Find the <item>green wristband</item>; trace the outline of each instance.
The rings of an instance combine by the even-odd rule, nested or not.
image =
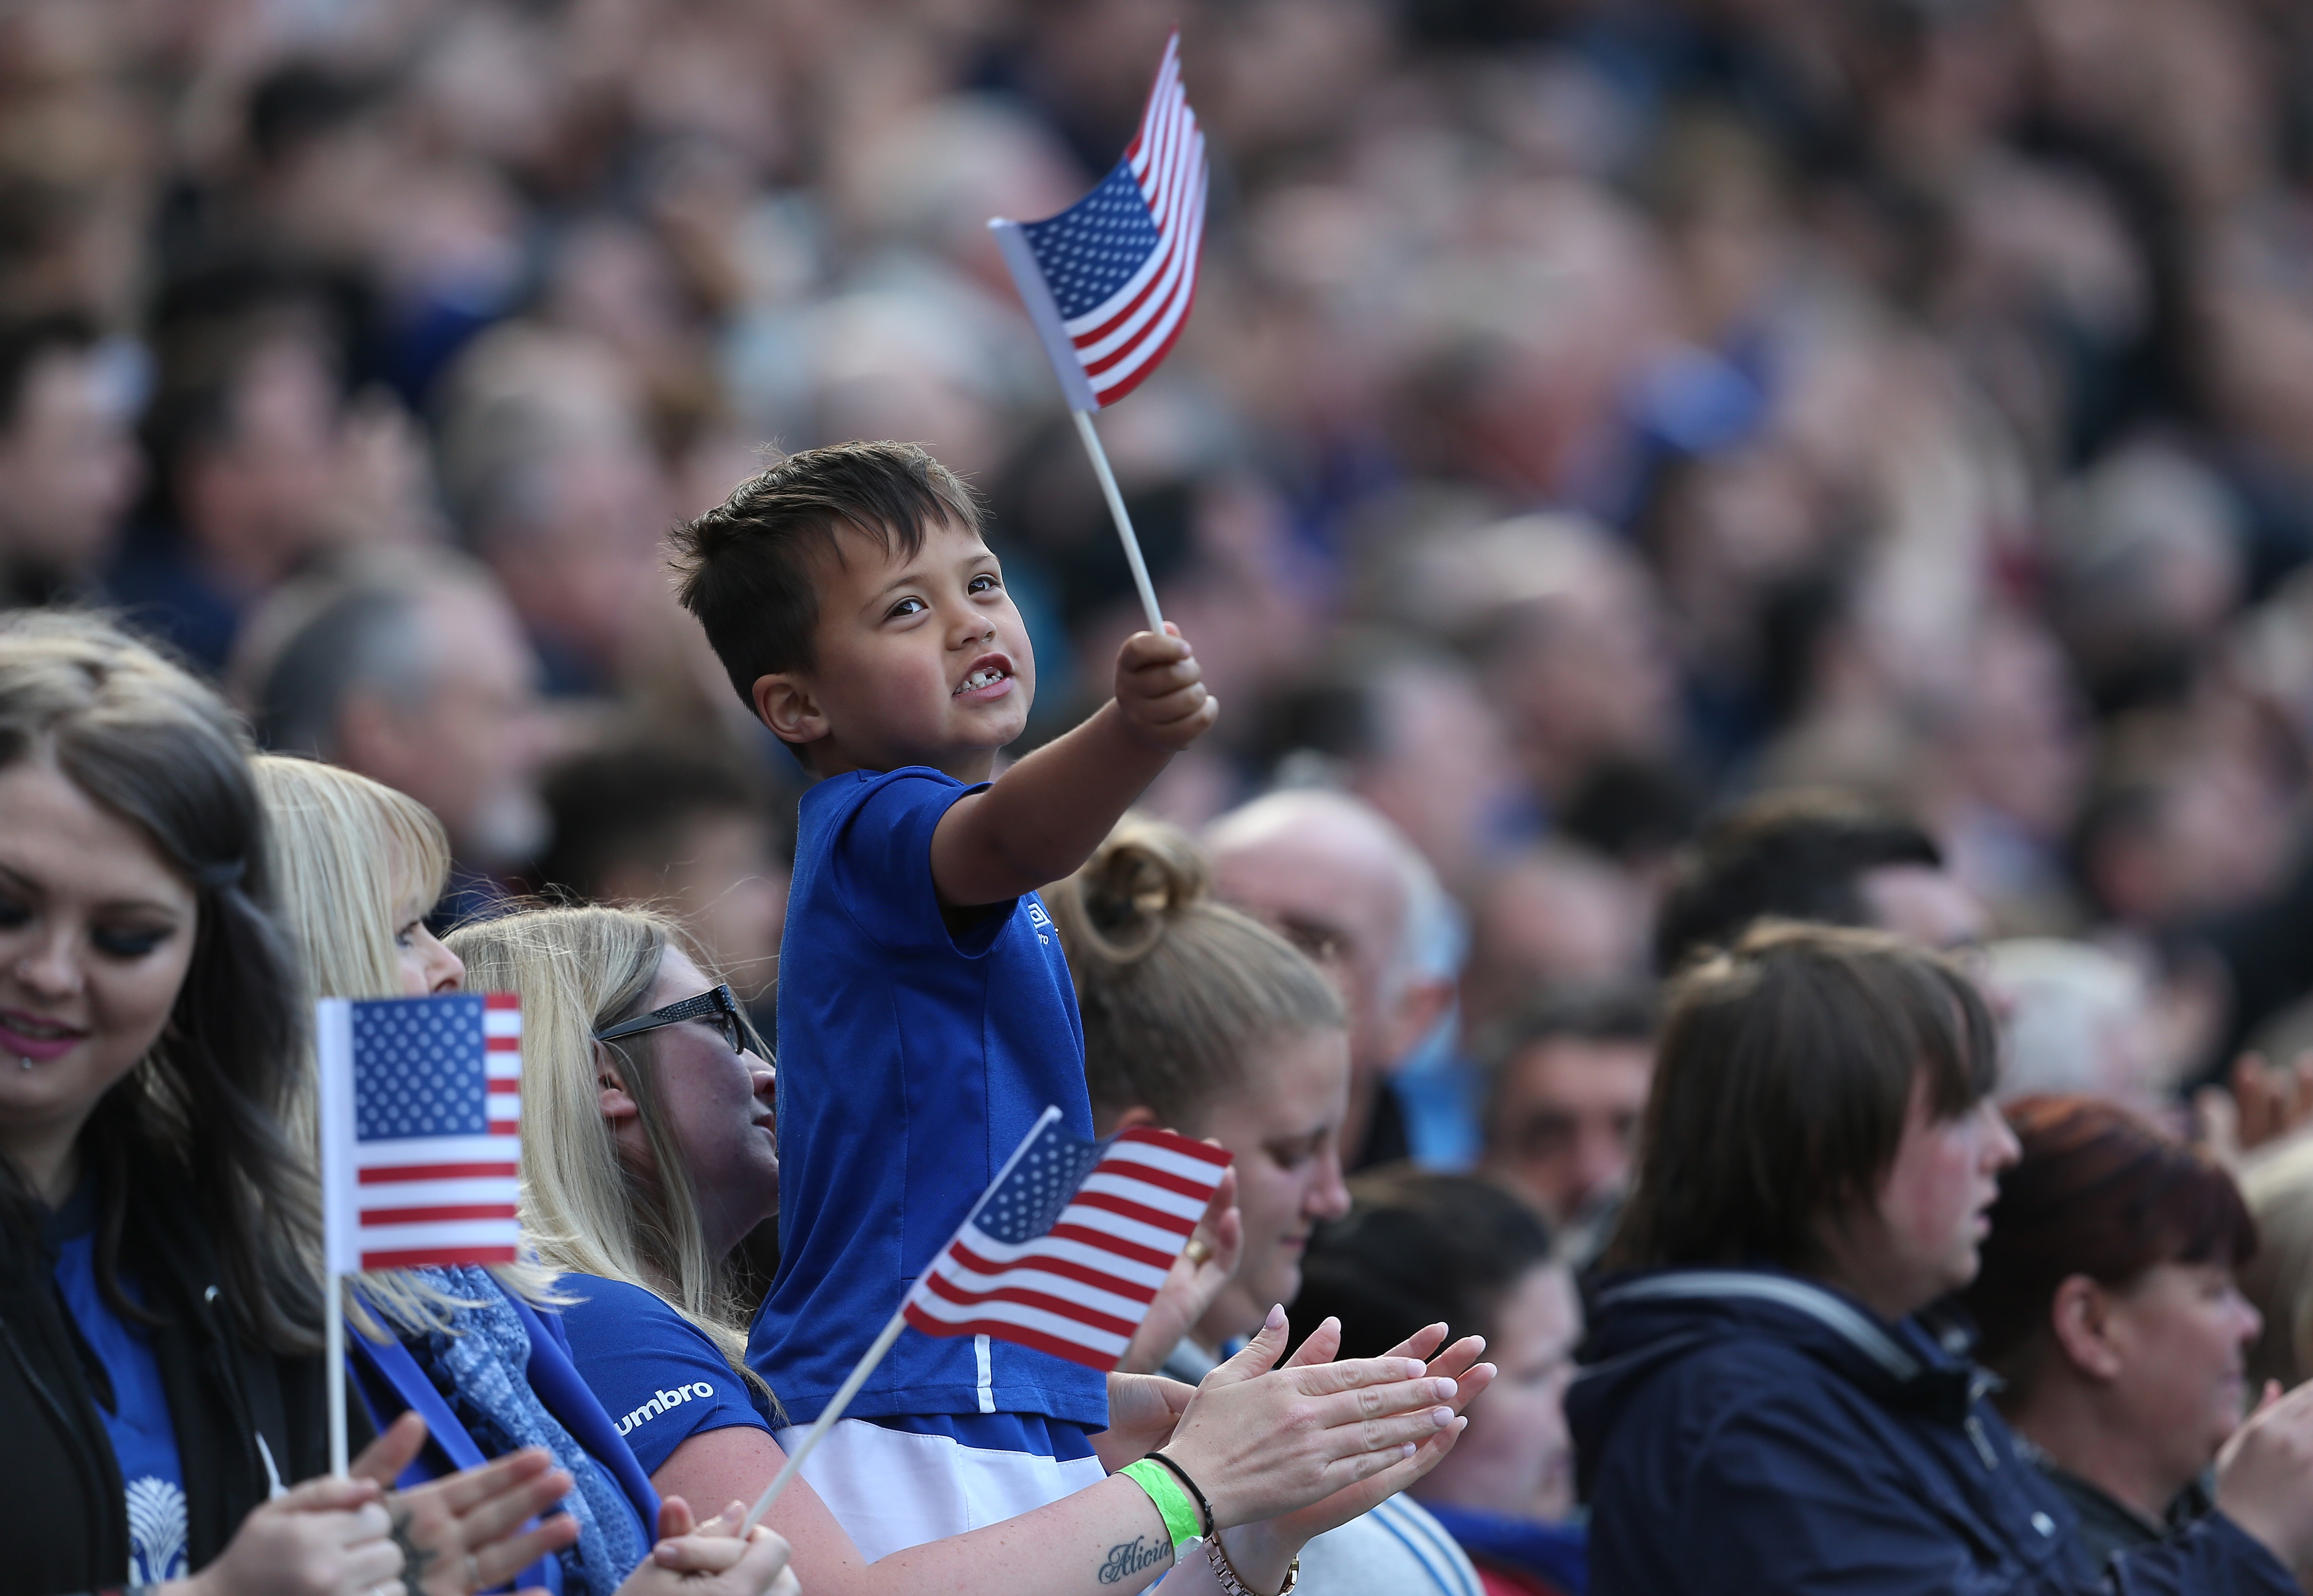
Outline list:
[[[1200,1538],[1201,1531],[1198,1510],[1176,1478],[1162,1466],[1145,1458],[1125,1467],[1119,1474],[1132,1480],[1147,1494],[1158,1511],[1172,1540],[1176,1561],[1183,1548]]]

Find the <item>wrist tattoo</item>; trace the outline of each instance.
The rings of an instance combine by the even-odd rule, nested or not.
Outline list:
[[[404,1556],[404,1565],[401,1575],[404,1596],[427,1596],[423,1583],[428,1569],[440,1555],[438,1549],[418,1547],[410,1536],[411,1515],[406,1508],[396,1506],[391,1510],[390,1537]]]
[[[1097,1574],[1098,1582],[1105,1584],[1117,1583],[1149,1567],[1173,1562],[1173,1553],[1165,1544],[1142,1536],[1130,1541],[1112,1546]]]

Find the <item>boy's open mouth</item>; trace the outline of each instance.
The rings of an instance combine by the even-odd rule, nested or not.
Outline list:
[[[1010,679],[1013,674],[1008,661],[1000,656],[990,656],[976,661],[961,683],[953,692],[952,696],[963,696],[985,690]]]

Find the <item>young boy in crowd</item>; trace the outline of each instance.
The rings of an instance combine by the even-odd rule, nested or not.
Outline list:
[[[1189,646],[1176,635],[1134,634],[1119,652],[1113,697],[1087,719],[989,780],[997,753],[1024,732],[1035,685],[1030,643],[963,484],[919,446],[847,444],[791,454],[675,534],[683,604],[697,616],[737,691],[817,780],[803,798],[778,999],[781,1268],[753,1326],[749,1355],[798,1427],[814,1418],[1045,1106],[1058,1104],[1078,1135],[1092,1135],[1080,1023],[1063,951],[1034,890],[1081,865],[1145,786],[1218,717]],[[867,1558],[1016,1515],[1103,1477],[1086,1437],[1107,1424],[1104,1378],[1073,1362],[1007,1342],[902,1335],[812,1459],[811,1480]]]

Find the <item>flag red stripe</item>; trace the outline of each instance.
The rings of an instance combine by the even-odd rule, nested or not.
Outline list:
[[[402,1166],[374,1166],[360,1168],[357,1172],[357,1180],[364,1184],[497,1177],[512,1178],[519,1176],[519,1166],[514,1161]]]
[[[1106,1193],[1080,1190],[1071,1202],[1071,1206],[1080,1205],[1116,1214],[1162,1230],[1185,1236],[1194,1230],[1195,1221],[1178,1216]]]
[[[1117,1356],[1009,1322],[990,1320],[952,1323],[933,1318],[910,1305],[905,1311],[909,1322],[926,1334],[945,1337],[982,1334],[1031,1347],[1104,1372],[1114,1370]]]
[[[434,1265],[488,1265],[510,1264],[517,1261],[518,1250],[514,1245],[388,1250],[365,1250],[361,1255],[361,1269],[365,1270],[414,1267]]]
[[[1137,1322],[1116,1318],[1069,1300],[1023,1286],[999,1286],[969,1292],[937,1274],[927,1278],[926,1288],[933,1294],[963,1307],[990,1301],[1006,1301],[1033,1308],[1128,1338],[1137,1327]]]
[[[515,1221],[519,1211],[513,1202],[503,1202],[401,1208],[362,1209],[358,1216],[363,1225],[410,1224],[463,1220],[488,1220]]]
[[[1160,1251],[1100,1230],[1063,1221],[1054,1225],[1048,1234],[1053,1237],[1077,1241],[1159,1269],[1168,1269],[1178,1253]]]
[[[1212,1164],[1217,1170],[1227,1168],[1233,1159],[1226,1150],[1192,1140],[1173,1132],[1136,1127],[1119,1135],[1116,1140],[1121,1142],[1133,1142],[1158,1148],[1183,1156],[1195,1159]]]
[[[1209,1201],[1218,1184],[1218,1177],[1210,1179],[1195,1179],[1131,1160],[1117,1160],[1104,1162],[1095,1168],[1095,1174],[1137,1181],[1158,1189],[1200,1201]]]
[[[520,1053],[521,1037],[514,1036],[491,1036],[485,1038],[486,1052],[508,1053]]]
[[[484,994],[485,1009],[501,1010],[518,1010],[521,1004],[517,992],[496,992]]]
[[[997,1277],[1016,1270],[1034,1270],[1067,1278],[1111,1293],[1145,1302],[1152,1301],[1156,1290],[1110,1275],[1077,1261],[1033,1253],[1005,1265],[981,1258],[959,1241],[951,1248],[951,1256],[974,1273]]]

